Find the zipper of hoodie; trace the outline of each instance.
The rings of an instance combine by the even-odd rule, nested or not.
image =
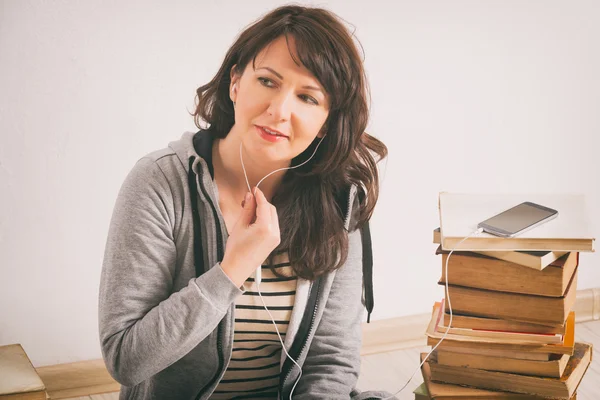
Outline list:
[[[212,200],[208,194],[205,187],[202,184],[202,169],[200,166],[198,176],[198,184],[203,194],[210,204],[213,214],[217,231],[217,261],[222,261],[224,251],[223,246],[221,223],[220,223],[216,209]],[[218,324],[217,331],[217,348],[219,363],[216,373],[208,384],[200,391],[196,397],[196,400],[200,400],[206,392],[207,388],[213,385],[222,371],[224,364],[224,360],[222,348],[222,327],[224,320]]]
[[[315,304],[313,308],[313,312],[308,332],[304,339],[304,343],[301,350],[298,354],[298,358],[295,360],[297,364],[297,362],[300,357],[304,352],[308,344],[308,340],[312,333],[318,307],[319,301],[319,294],[321,286],[321,281],[319,280],[316,291],[316,299]],[[281,382],[280,388],[280,392],[283,392],[283,388],[285,387],[285,384],[289,377],[295,364],[292,362],[286,373],[284,378]],[[351,212],[351,200],[353,191],[351,186],[348,197],[348,209],[346,214],[345,225],[349,223],[349,220]]]
[[[353,193],[354,187],[355,186],[351,186],[349,191],[348,198],[348,206],[346,214],[345,223],[345,224],[349,225],[351,213],[352,206],[351,201]]]
[[[309,329],[306,336],[305,336],[303,345],[300,352],[299,352],[296,360],[294,360],[296,363],[305,350],[308,343],[308,339],[311,335],[314,325],[314,320],[315,320],[319,302],[319,294],[321,286],[321,281],[319,280],[316,290],[316,299],[312,314],[311,321],[309,325]],[[285,378],[281,382],[280,388],[280,392],[282,392],[286,382],[291,374],[292,370],[297,364],[291,363],[285,375]]]

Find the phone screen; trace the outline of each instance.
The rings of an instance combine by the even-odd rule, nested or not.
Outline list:
[[[514,234],[554,215],[558,213],[555,210],[532,203],[524,202],[493,217],[481,223],[506,232]]]

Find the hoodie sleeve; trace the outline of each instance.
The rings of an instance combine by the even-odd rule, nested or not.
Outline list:
[[[149,158],[143,158],[136,164],[123,183],[117,198],[108,232],[101,277],[99,296],[99,329],[102,353],[108,370],[115,380],[126,386],[134,386],[166,368],[187,354],[213,331],[227,312],[231,304],[242,291],[231,281],[218,264],[199,277],[190,280],[187,286],[177,292],[172,293],[173,279],[175,272],[177,251],[174,240],[175,208],[171,186],[157,163]]]
[[[357,382],[360,368],[361,330],[361,322],[364,312],[361,296],[362,292],[362,249],[359,229],[349,234],[349,254],[346,263],[336,272],[322,317],[317,328],[302,369],[302,374],[293,395],[293,399],[311,399],[320,398],[349,400],[351,392]]]

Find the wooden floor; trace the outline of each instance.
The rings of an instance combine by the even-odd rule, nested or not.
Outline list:
[[[395,393],[402,387],[415,371],[419,365],[419,353],[430,348],[424,346],[386,353],[371,355],[362,357],[361,375],[357,387],[363,390],[384,390]],[[576,340],[594,344],[593,360],[578,390],[578,400],[596,400],[600,398],[600,350],[600,320],[576,324]],[[414,399],[412,391],[423,382],[419,369],[408,384],[396,397],[402,400]],[[109,393],[105,394],[73,398],[70,400],[118,400],[118,393]]]

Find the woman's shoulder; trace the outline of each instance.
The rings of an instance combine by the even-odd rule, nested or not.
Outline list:
[[[124,185],[136,188],[140,191],[144,191],[149,189],[153,191],[163,191],[167,194],[173,195],[177,192],[182,192],[188,181],[189,161],[186,157],[191,156],[198,157],[193,150],[192,138],[194,134],[186,132],[181,139],[169,143],[166,147],[149,152],[137,160],[125,179]]]
[[[181,165],[186,173],[187,173],[189,159],[199,157],[194,148],[193,140],[195,133],[191,132],[184,132],[180,139],[169,142],[166,147],[150,152],[142,157],[138,162],[143,160],[153,162],[157,164],[161,167],[171,164],[177,165]]]
[[[199,157],[194,150],[193,141],[194,132],[185,132],[181,138],[171,142],[166,146],[148,153],[139,158],[133,167],[132,172],[151,174],[160,171],[167,180],[180,178],[187,181],[187,176],[189,169],[189,159]]]

